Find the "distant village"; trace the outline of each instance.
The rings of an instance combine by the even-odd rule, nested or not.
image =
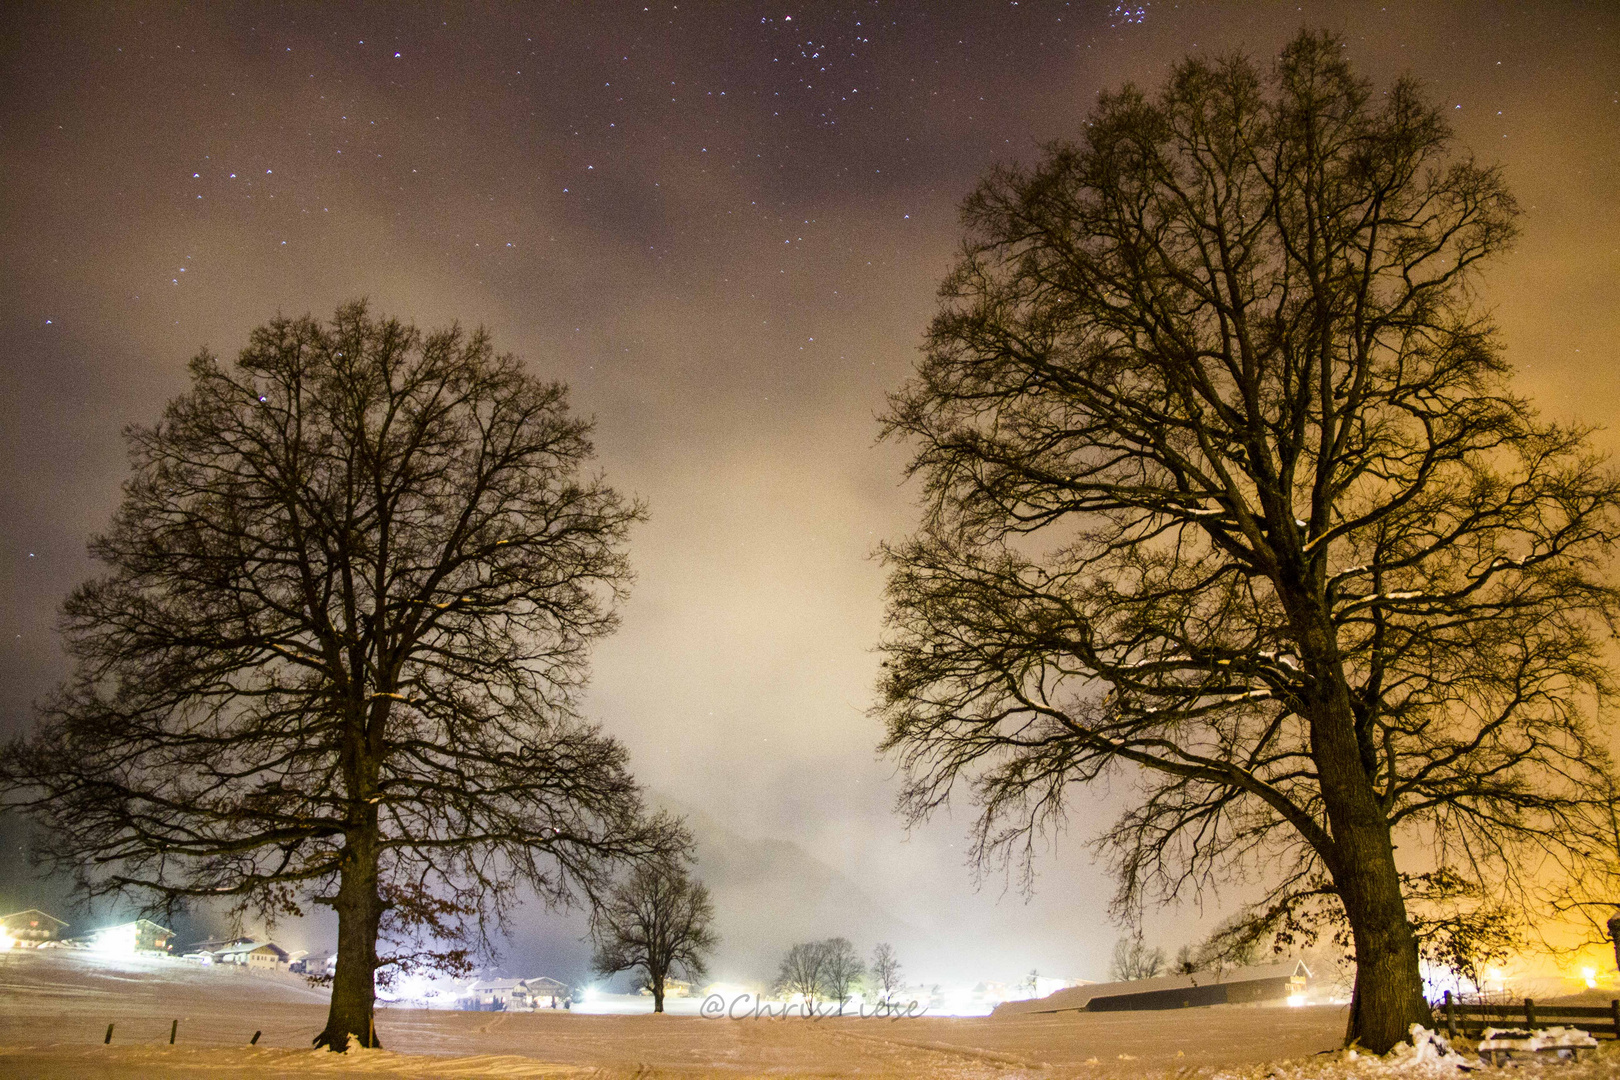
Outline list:
[[[146,918],[100,927],[72,937],[64,934],[70,923],[39,909],[28,909],[0,916],[0,951],[15,948],[59,948],[92,950],[103,953],[156,956],[203,965],[234,965],[248,971],[286,972],[319,980],[334,975],[336,964],[336,953],[286,949],[269,938],[240,937],[179,945],[174,931]],[[482,978],[466,981],[448,1005],[462,1009],[482,1011],[531,1010],[545,1008],[569,1009],[580,994],[571,986],[549,977],[521,978]]]
[[[952,992],[936,985],[905,986],[894,999],[914,1002],[921,1011],[952,1015],[989,1013],[1036,1014],[1076,1011],[1158,1010],[1217,1004],[1303,1003],[1312,974],[1301,960],[1209,971],[1169,974],[1112,983],[1038,977],[1032,972],[1025,984],[1015,988],[987,982]],[[332,977],[336,966],[335,953],[288,950],[269,938],[240,937],[178,945],[174,931],[146,918],[97,928],[78,936],[64,936],[68,923],[39,909],[28,909],[0,917],[0,948],[60,948],[92,950],[104,954],[163,957],[179,962],[236,967],[251,972],[286,972],[318,981]],[[511,978],[485,976],[456,983],[453,993],[435,993],[432,1001],[411,1001],[414,1005],[475,1011],[571,1010],[576,1003],[591,1001],[595,992],[548,977]],[[700,989],[680,979],[666,979],[666,994],[674,999],[715,992],[730,1000],[744,989],[718,984]]]

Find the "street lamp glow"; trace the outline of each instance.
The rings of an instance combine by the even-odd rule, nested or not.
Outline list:
[[[95,949],[100,952],[115,955],[133,955],[137,950],[137,928],[134,922],[107,928],[97,932],[95,939]]]

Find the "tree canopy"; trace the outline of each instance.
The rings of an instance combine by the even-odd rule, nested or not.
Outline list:
[[[1266,71],[1245,58],[1184,60],[1155,96],[1130,87],[1103,96],[1078,141],[1050,144],[1037,167],[997,167],[964,204],[965,241],[913,380],[891,400],[885,432],[914,446],[926,517],[913,539],[890,547],[882,744],[909,773],[900,809],[920,820],[965,786],[979,808],[974,847],[980,861],[1030,857],[1034,837],[1062,822],[1072,787],[1125,771],[1137,797],[1100,839],[1119,875],[1118,911],[1251,873],[1273,885],[1252,925],[1280,929],[1319,903],[1346,921],[1358,966],[1351,1035],[1382,1051],[1426,1019],[1409,895],[1415,876],[1436,871],[1521,900],[1592,851],[1611,763],[1591,718],[1614,687],[1600,652],[1617,610],[1608,574],[1620,489],[1580,429],[1546,422],[1514,391],[1494,327],[1477,306],[1478,268],[1513,239],[1517,209],[1498,172],[1458,149],[1443,116],[1410,78],[1374,94],[1332,36],[1301,33]]]

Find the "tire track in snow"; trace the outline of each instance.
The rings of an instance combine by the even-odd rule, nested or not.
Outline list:
[[[1010,1054],[974,1047],[957,1046],[952,1044],[890,1038],[846,1032],[829,1032],[832,1037],[903,1049],[931,1051],[978,1061],[1029,1069],[1044,1069],[1049,1067],[1046,1063],[1029,1061]]]

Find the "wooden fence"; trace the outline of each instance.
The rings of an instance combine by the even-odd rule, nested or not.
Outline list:
[[[1485,1027],[1544,1028],[1558,1026],[1575,1026],[1587,1031],[1595,1037],[1620,1038],[1620,999],[1611,1000],[1608,1006],[1537,1005],[1532,998],[1524,998],[1522,1004],[1488,1004],[1455,1002],[1451,993],[1447,990],[1439,1010],[1443,1016],[1447,1037],[1454,1038],[1459,1034],[1475,1038]]]

